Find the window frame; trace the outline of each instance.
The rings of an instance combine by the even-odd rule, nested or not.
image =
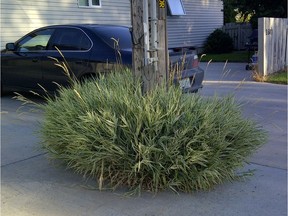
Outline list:
[[[88,5],[87,6],[81,5],[79,4],[79,0],[78,1],[78,7],[81,8],[101,8],[102,6],[102,2],[103,1],[99,0],[99,5],[94,5],[92,4],[92,0],[88,0]]]
[[[183,12],[179,13],[172,12],[174,11],[172,10],[176,7],[172,7],[174,6],[173,3],[175,2],[171,2],[174,0],[167,0],[167,2],[169,10],[169,16],[185,16],[186,14],[186,13],[183,2],[181,1],[183,0],[177,0],[178,2],[176,3],[180,5],[178,6],[181,7]]]

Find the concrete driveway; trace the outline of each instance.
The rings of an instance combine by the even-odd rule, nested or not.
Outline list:
[[[143,193],[141,197],[123,197],[123,190],[101,192],[94,190],[95,182],[91,180],[87,181],[56,163],[47,161],[47,154],[38,148],[39,139],[36,132],[42,117],[41,113],[29,112],[28,105],[19,111],[20,103],[9,96],[1,97],[1,212],[3,216],[92,216],[171,216],[186,216],[190,215],[201,216],[249,216],[287,216],[287,86],[262,83],[256,83],[251,80],[251,71],[245,71],[245,64],[229,63],[223,71],[224,63],[213,63],[208,66],[205,77],[204,88],[199,92],[204,96],[234,94],[237,100],[243,103],[243,112],[244,116],[252,118],[260,123],[269,133],[269,141],[250,160],[251,164],[247,165],[244,169],[255,169],[255,175],[244,181],[228,183],[217,186],[214,190],[207,192],[197,192],[190,194],[181,193],[177,195],[168,191],[162,192],[154,196],[148,193]],[[207,66],[202,64],[203,69]]]

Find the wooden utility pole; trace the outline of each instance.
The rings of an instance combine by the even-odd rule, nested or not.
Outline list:
[[[161,83],[165,83],[168,88],[169,70],[169,60],[168,49],[168,45],[167,40],[168,42],[167,33],[167,5],[166,0],[159,0],[158,3],[158,56],[159,62],[158,66],[159,74],[159,84]]]
[[[133,47],[132,54],[132,70],[134,78],[134,79],[138,79],[142,80],[142,74],[144,63],[144,48],[143,50],[144,44],[144,36],[143,15],[143,4],[142,0],[131,0],[131,15],[132,33],[131,31],[132,37],[132,43]]]
[[[142,83],[142,90],[144,94],[154,89],[157,85],[161,85],[166,83],[168,79],[168,62],[167,47],[166,24],[166,0],[131,0],[131,10],[132,32],[133,49],[132,60],[132,66],[133,74],[136,79],[141,79]]]

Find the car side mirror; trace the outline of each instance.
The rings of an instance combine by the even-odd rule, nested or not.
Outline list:
[[[7,43],[6,46],[6,50],[11,51],[15,51],[15,47],[16,48],[14,43]]]

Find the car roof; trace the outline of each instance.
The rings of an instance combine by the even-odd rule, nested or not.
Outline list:
[[[44,28],[63,27],[71,27],[86,28],[105,27],[116,27],[129,28],[130,26],[119,25],[107,24],[98,24],[88,23],[86,24],[66,24],[52,25],[41,27]]]

